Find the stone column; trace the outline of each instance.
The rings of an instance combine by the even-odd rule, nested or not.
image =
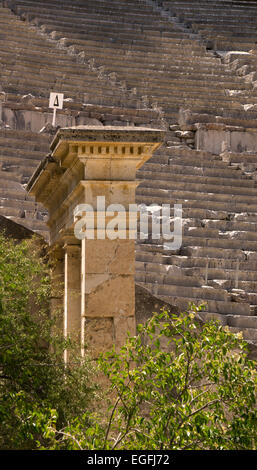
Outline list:
[[[64,252],[63,247],[56,243],[49,251],[49,258],[51,269],[51,289],[50,310],[51,318],[55,318],[55,327],[59,333],[63,331],[63,302],[64,280]]]
[[[50,315],[53,322],[51,330],[53,335],[59,334],[57,335],[63,334],[63,309],[64,275],[64,252],[63,248],[59,244],[55,244],[54,246],[50,248],[48,253],[51,270],[51,286],[50,309]],[[59,359],[62,360],[62,358]]]
[[[135,333],[134,252],[135,239],[131,235],[129,220],[130,205],[135,203],[135,192],[137,185],[136,172],[159,146],[164,137],[164,131],[143,128],[95,127],[80,126],[76,128],[59,129],[51,145],[52,154],[43,161],[32,177],[28,185],[29,192],[49,210],[50,245],[63,244],[65,253],[64,331],[64,336],[80,334],[80,347],[83,355],[85,341],[95,356],[102,351],[110,350],[113,344],[119,348],[125,341],[127,332]],[[92,209],[92,223],[85,237],[83,233],[83,213],[77,209],[85,204]],[[113,228],[117,223],[115,210],[122,214],[118,224],[119,231],[117,238]],[[80,237],[74,229],[79,221],[78,217],[82,217]],[[81,239],[81,261],[79,244]],[[115,208],[108,206],[116,204]]]
[[[81,312],[80,308],[81,302],[80,279],[81,269],[81,262],[80,245],[74,237],[64,240],[64,250],[65,254],[64,261],[64,309],[63,328],[64,336],[67,340],[69,338],[75,341],[79,344],[80,343],[81,327]],[[65,351],[65,361],[68,361],[67,351]]]

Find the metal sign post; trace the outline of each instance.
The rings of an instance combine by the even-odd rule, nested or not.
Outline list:
[[[50,95],[49,104],[49,108],[53,109],[53,115],[52,126],[56,127],[55,126],[56,122],[56,117],[57,109],[63,109],[63,106],[64,94],[60,93],[51,92]]]

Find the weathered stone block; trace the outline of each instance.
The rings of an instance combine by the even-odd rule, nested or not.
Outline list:
[[[102,273],[123,274],[133,274],[135,270],[134,265],[134,253],[135,249],[133,240],[86,240],[85,245],[85,274],[93,273],[98,274]]]
[[[96,357],[100,354],[111,350],[113,346],[114,342],[114,335],[113,318],[85,318],[85,342],[92,357]]]
[[[135,316],[127,317],[119,316],[121,317],[114,317],[114,336],[115,346],[118,348],[122,347],[125,343],[127,336],[128,331],[131,335],[136,335],[136,327]]]
[[[86,316],[92,317],[96,316],[109,317],[113,316],[114,317],[122,315],[125,316],[130,316],[134,314],[135,293],[134,290],[134,275],[119,275],[117,276],[105,274],[87,274],[85,281],[85,312]]]

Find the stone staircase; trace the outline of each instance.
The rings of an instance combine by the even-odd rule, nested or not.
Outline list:
[[[248,51],[257,40],[256,22],[257,6],[256,1],[232,0],[155,0],[158,5],[162,7],[165,11],[169,11],[174,17],[178,23],[182,23],[196,33],[200,34],[202,38],[206,41],[207,46],[211,49],[223,51]]]
[[[166,140],[161,150],[137,173],[142,182],[137,189],[137,203],[155,205],[181,203],[183,207],[183,243],[179,250],[171,252],[164,249],[162,240],[139,240],[136,253],[136,281],[166,302],[186,309],[189,302],[206,303],[205,318],[217,318],[234,331],[243,331],[247,340],[257,343],[257,294],[256,261],[257,257],[256,172],[255,160],[257,155],[244,149],[239,152],[229,149],[215,153],[197,147],[195,135],[197,123],[207,123],[225,125],[241,126],[246,129],[256,128],[257,108],[257,93],[253,81],[243,71],[251,73],[254,69],[254,53],[249,54],[247,49],[254,49],[255,37],[253,14],[255,7],[254,2],[220,1],[190,1],[112,0],[37,1],[2,1],[3,6],[0,10],[1,33],[4,46],[0,53],[0,60],[3,65],[1,83],[4,94],[3,109],[7,124],[11,121],[15,130],[4,130],[5,138],[16,132],[14,145],[4,143],[3,166],[12,158],[12,174],[8,172],[11,184],[2,207],[6,215],[13,214],[20,220],[19,205],[12,202],[16,189],[26,183],[30,168],[28,160],[35,160],[35,148],[19,147],[17,139],[25,131],[16,114],[20,113],[27,128],[32,128],[38,118],[33,140],[43,121],[49,120],[48,97],[50,90],[63,91],[68,98],[63,113],[59,117],[61,123],[70,121],[69,125],[88,123],[88,119],[104,124],[129,124],[163,125],[167,130]],[[237,35],[235,26],[236,8],[240,2],[241,21],[247,22],[246,34]],[[215,54],[212,31],[219,32],[215,46],[223,53]],[[16,161],[11,149],[15,147],[20,150],[20,162]],[[242,69],[244,56],[250,56],[247,69]],[[237,48],[237,53],[232,54],[229,44]],[[249,4],[252,8],[249,15],[246,8]],[[23,97],[29,93],[34,95],[30,98]]]
[[[200,0],[196,1],[190,0],[153,0],[164,11],[170,15],[176,23],[191,31],[201,38],[207,49],[215,51],[216,55],[220,56],[224,64],[229,67],[231,71],[235,71],[238,76],[243,76],[247,84],[252,84],[254,90],[257,86],[257,75],[256,71],[257,63],[257,31],[256,27],[257,5],[256,1],[228,0]],[[246,109],[253,109],[255,104],[250,101]]]

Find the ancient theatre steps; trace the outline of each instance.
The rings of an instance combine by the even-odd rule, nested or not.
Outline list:
[[[178,21],[188,26],[195,32],[199,33],[208,42],[208,46],[216,50],[227,51],[231,50],[244,51],[248,51],[257,40],[256,23],[257,6],[256,2],[236,0],[199,0],[195,1],[191,0],[155,0],[164,9],[176,17]]]
[[[256,231],[257,225],[256,206],[257,186],[252,177],[244,173],[238,165],[232,166],[220,156],[203,151],[191,150],[187,148],[172,147],[167,155],[164,149],[160,151],[159,162],[147,162],[139,174],[143,181],[138,188],[136,201],[149,205],[154,201],[156,205],[164,203],[172,204],[181,203],[183,207],[183,235],[181,248],[174,253],[164,249],[164,239],[154,240],[150,238],[138,242],[137,247],[136,280],[162,299],[185,309],[189,302],[206,303],[205,318],[215,317],[230,327],[243,329],[245,336],[248,340],[257,341],[257,296],[256,292],[257,284],[256,269],[257,253],[257,240]]]
[[[48,152],[49,146],[49,136],[45,134],[40,135],[29,131],[0,130],[0,143],[1,147],[0,154],[0,213],[5,216],[35,231],[46,234],[46,227],[45,223],[47,214],[45,209],[40,205],[36,204],[33,198],[29,196],[25,189],[26,183],[38,165],[44,155]]]
[[[168,122],[177,122],[177,114],[180,107],[185,107],[203,113],[209,114],[211,120],[215,120],[217,115],[237,118],[240,113],[244,114],[244,106],[247,102],[251,84],[247,85],[242,78],[236,76],[222,64],[220,59],[208,52],[203,44],[189,32],[180,30],[176,24],[163,17],[144,1],[129,1],[121,0],[110,3],[106,0],[90,1],[62,2],[62,11],[59,3],[53,0],[35,2],[24,0],[16,0],[16,14],[29,21],[60,43],[60,47],[67,47],[87,61],[91,60],[107,74],[115,74],[120,83],[124,83],[128,89],[134,89],[150,103],[162,109]],[[257,97],[253,92],[250,103],[257,104]],[[256,112],[251,114],[254,120],[257,116]]]
[[[257,86],[257,77],[256,73],[257,59],[256,47],[257,37],[256,25],[257,5],[255,1],[249,1],[233,0],[229,1],[217,0],[219,1],[211,0],[187,1],[183,0],[169,1],[155,0],[157,4],[161,6],[164,11],[168,12],[179,22],[202,38],[208,48],[218,52],[227,67],[232,71],[236,71],[238,75],[245,78],[246,83],[253,85],[254,91]]]
[[[77,59],[56,47],[54,42],[46,38],[32,27],[26,24],[12,14],[8,8],[0,8],[1,44],[0,59],[1,67],[0,78],[3,91],[19,95],[31,93],[35,96],[48,98],[51,90],[57,90],[64,93],[66,97],[82,104],[84,100],[84,94],[87,93],[89,103],[91,94],[93,103],[97,95],[99,104],[112,105],[120,105],[122,94],[117,92],[117,87],[111,84],[110,80],[100,78],[99,74],[87,65],[78,63]],[[129,98],[123,90],[123,103],[125,108],[130,106],[136,108],[138,100],[133,97]]]

